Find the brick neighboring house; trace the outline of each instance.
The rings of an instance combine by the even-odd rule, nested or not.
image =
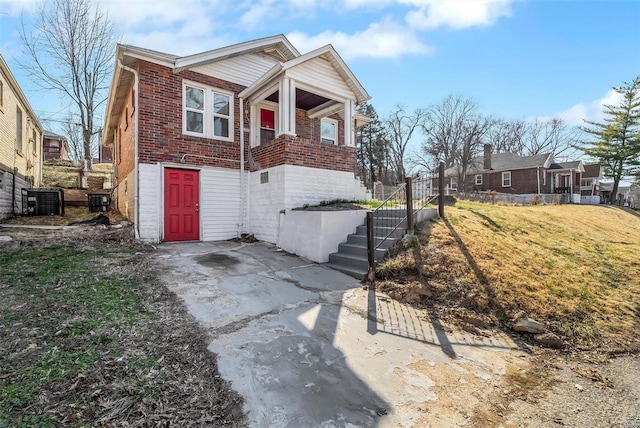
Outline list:
[[[363,199],[367,192],[356,177],[355,127],[367,119],[355,114],[355,104],[369,100],[368,94],[332,46],[328,45],[304,55],[300,54],[283,35],[278,35],[184,57],[126,45],[117,45],[116,64],[108,101],[102,144],[113,147],[114,180],[113,201],[117,208],[134,222],[137,236],[146,241],[225,240],[248,232],[265,241],[277,243],[279,211],[331,199]]]
[[[462,192],[469,193],[494,191],[500,193],[525,195],[530,194],[569,194],[572,202],[580,203],[581,182],[584,166],[582,161],[576,161],[561,163],[556,163],[551,153],[528,156],[521,156],[511,153],[492,153],[492,146],[488,144],[484,147],[484,155],[472,159],[464,175],[459,166],[454,166],[445,170],[445,185],[448,193]],[[432,181],[433,189],[437,189],[437,178]],[[460,182],[464,182],[464,186],[458,186]]]
[[[22,212],[22,190],[40,186],[42,179],[42,126],[26,97],[1,54],[0,55],[0,220]]]
[[[45,130],[43,136],[43,149],[44,159],[55,159],[68,160],[70,152],[68,142],[66,138],[49,131]]]

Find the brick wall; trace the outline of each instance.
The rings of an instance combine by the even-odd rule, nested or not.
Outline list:
[[[270,142],[251,149],[253,160],[260,164],[260,168],[268,168],[284,164],[346,172],[356,173],[356,164],[355,160],[356,148],[342,145],[332,145],[311,141],[305,138],[283,135]]]
[[[139,66],[140,80],[140,89],[139,100],[140,108],[139,119],[140,123],[139,142],[140,162],[145,163],[168,162],[179,162],[183,153],[207,157],[203,158],[194,156],[186,158],[189,164],[239,169],[240,110],[237,94],[246,87],[186,70],[176,74],[166,67],[141,61]],[[182,134],[182,80],[189,80],[234,93],[234,142],[222,141],[214,139],[188,136]],[[245,120],[245,130],[250,124]]]

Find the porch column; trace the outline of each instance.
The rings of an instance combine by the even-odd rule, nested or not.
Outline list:
[[[285,76],[279,84],[279,135],[285,134],[288,135],[296,135],[296,88],[295,81]]]
[[[344,104],[344,142],[345,146],[355,146],[354,121],[354,105],[353,100],[347,99]]]

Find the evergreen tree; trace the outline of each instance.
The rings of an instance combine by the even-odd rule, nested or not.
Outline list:
[[[584,141],[582,145],[577,147],[587,155],[599,160],[604,169],[605,176],[612,178],[614,182],[611,196],[614,200],[617,194],[619,183],[624,177],[640,175],[640,75],[631,82],[624,82],[623,86],[612,88],[617,92],[622,95],[622,99],[618,105],[605,105],[603,110],[606,115],[604,122],[585,121],[589,126],[580,128],[586,133],[595,138],[589,141]]]
[[[388,160],[388,148],[389,142],[385,134],[383,126],[374,107],[370,103],[365,103],[357,106],[357,112],[371,119],[371,121],[357,129],[356,134],[358,171],[367,189],[372,190],[376,181],[384,181]]]

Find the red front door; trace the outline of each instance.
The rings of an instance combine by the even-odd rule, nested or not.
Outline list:
[[[198,171],[179,169],[164,168],[164,241],[182,241],[199,240],[199,175]]]

